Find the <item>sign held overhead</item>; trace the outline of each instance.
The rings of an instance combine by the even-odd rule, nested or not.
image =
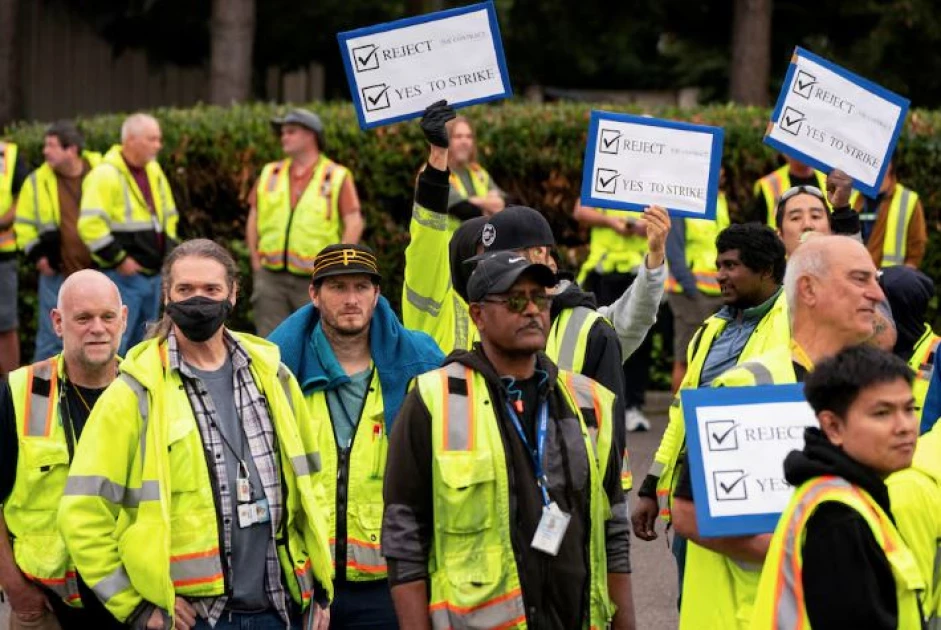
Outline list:
[[[455,107],[505,98],[512,94],[495,10],[492,1],[341,33],[338,37],[347,77],[361,128],[365,129],[418,117],[428,105],[443,99]]]
[[[869,197],[877,196],[889,160],[894,150],[910,104],[908,100],[797,46],[794,53],[775,108],[765,134],[767,144],[824,172],[837,168],[844,171],[855,180],[857,189]]]
[[[652,205],[663,206],[674,216],[715,220],[724,130],[719,128],[595,110],[591,115],[584,163],[581,202],[584,206],[609,209],[640,210]]]
[[[703,537],[746,535],[772,532],[793,491],[784,478],[783,463],[787,454],[804,447],[804,429],[819,426],[815,415],[804,398],[802,385],[790,385],[684,390],[681,394],[687,435],[689,471],[695,500],[697,525]]]

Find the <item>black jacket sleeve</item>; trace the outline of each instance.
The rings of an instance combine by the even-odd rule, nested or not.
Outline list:
[[[614,429],[614,441],[619,453],[623,453],[626,446],[626,429],[624,421],[625,413],[623,402],[625,388],[620,343],[613,327],[605,321],[597,321],[590,330],[582,374],[596,381],[615,394],[616,400],[613,412],[615,420]]]
[[[12,193],[15,198],[19,193],[29,176],[30,172],[29,168],[21,155],[18,155],[12,180]]]
[[[802,554],[803,560],[802,580],[808,618],[814,630],[841,630],[845,628],[866,628],[870,630],[894,630],[899,623],[894,579],[888,562],[865,520],[850,507],[837,503],[826,503],[818,507],[807,523]]]
[[[451,205],[448,209],[448,213],[462,221],[477,217],[482,216],[482,211],[478,206],[468,200],[463,200]]]
[[[0,504],[4,503],[12,492],[15,483],[18,455],[18,439],[16,429],[15,411],[10,388],[6,382],[1,382],[0,387]]]
[[[385,506],[381,544],[382,552],[387,561],[390,584],[395,585],[428,578],[428,559],[433,537],[433,495],[431,429],[431,416],[415,387],[406,397],[395,421],[390,438],[384,482],[383,495]]]
[[[833,234],[852,236],[861,233],[861,226],[859,214],[849,206],[845,206],[847,207],[834,209],[830,216],[831,230]]]
[[[613,447],[609,454],[609,459],[603,481],[603,488],[611,507],[611,517],[605,524],[605,531],[608,573],[631,573],[630,552],[630,521],[627,498],[621,485],[620,471],[622,460],[622,451]],[[616,417],[615,426],[624,425],[623,421],[618,422]],[[623,412],[619,418],[623,419]]]
[[[415,202],[419,205],[434,212],[444,214],[448,213],[448,199],[450,187],[448,170],[440,171],[427,164],[419,175],[415,195]]]

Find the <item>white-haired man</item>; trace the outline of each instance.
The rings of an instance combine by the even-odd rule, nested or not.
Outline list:
[[[156,158],[161,148],[161,130],[158,121],[148,114],[138,113],[130,116],[122,123],[121,144],[113,146],[88,176],[84,184],[78,227],[79,234],[90,250],[94,259],[118,286],[128,310],[128,325],[120,347],[121,355],[143,338],[146,322],[158,319],[160,300],[160,270],[164,257],[177,242],[178,213],[168,181]]]

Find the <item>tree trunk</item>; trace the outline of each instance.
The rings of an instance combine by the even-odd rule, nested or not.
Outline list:
[[[21,83],[20,63],[18,29],[18,18],[19,0],[0,0],[0,129],[20,117],[21,113],[20,89]]]
[[[766,106],[769,100],[772,10],[773,0],[735,0],[734,7],[732,42],[732,59],[730,71],[730,100],[741,104]]]
[[[256,22],[256,0],[213,0],[211,22],[210,103],[223,105],[246,100],[251,96],[253,61],[253,50]]]

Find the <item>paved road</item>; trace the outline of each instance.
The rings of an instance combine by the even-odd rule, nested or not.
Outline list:
[[[633,584],[638,623],[638,630],[669,630],[677,628],[677,614],[675,604],[677,591],[675,564],[662,534],[662,523],[657,528],[661,535],[656,541],[646,542],[632,537]],[[666,411],[669,400],[664,394],[652,393],[648,396],[648,416],[652,421],[654,429],[650,432],[629,434],[629,446],[635,483],[639,486],[648,469],[666,423]],[[6,603],[0,603],[0,630],[7,627],[8,608]]]

